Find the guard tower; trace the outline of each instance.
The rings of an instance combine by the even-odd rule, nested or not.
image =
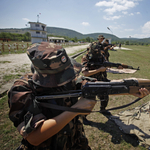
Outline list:
[[[31,41],[33,43],[39,43],[45,41],[46,42],[47,41],[47,37],[46,24],[41,23],[38,21],[36,22],[29,22],[30,26]]]

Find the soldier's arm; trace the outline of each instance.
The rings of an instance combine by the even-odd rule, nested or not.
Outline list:
[[[88,77],[98,73],[101,72],[102,72],[106,71],[106,67],[100,67],[100,68],[92,70],[87,70],[89,71],[86,70],[82,71],[83,75]]]
[[[75,117],[78,115],[86,115],[90,113],[86,113],[72,112],[66,111],[51,119],[45,120],[37,129],[30,133],[26,139],[27,139],[29,143],[35,146],[37,146],[54,135],[57,133],[64,127]],[[95,100],[91,100],[83,98],[81,98],[77,103],[72,106],[72,108],[84,109],[91,110],[92,110],[96,103],[96,101]]]

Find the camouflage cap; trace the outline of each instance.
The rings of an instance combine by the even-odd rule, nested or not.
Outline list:
[[[102,35],[99,35],[97,39],[98,39],[98,40],[102,38],[104,39],[106,38]]]
[[[53,43],[43,42],[41,44],[37,43],[34,44],[29,47],[27,51],[27,54],[33,65],[35,69],[35,71],[33,75],[33,82],[41,86],[46,87],[54,87],[61,86],[69,82],[75,78],[80,72],[82,68],[82,66],[79,62],[78,64],[74,59],[68,57],[68,56],[64,48]]]

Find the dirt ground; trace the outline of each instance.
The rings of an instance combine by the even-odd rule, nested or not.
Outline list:
[[[21,53],[23,54],[12,54],[4,55],[0,55],[0,94],[4,93],[4,92],[10,88],[13,82],[14,81],[7,83],[8,82],[4,82],[4,76],[9,75],[22,74],[23,72],[26,73],[30,71],[31,62],[28,57],[26,53]],[[89,44],[85,44],[87,45],[82,45],[78,46],[70,47],[65,48],[65,49],[67,53],[68,54],[72,54],[80,50],[85,49],[87,48]]]

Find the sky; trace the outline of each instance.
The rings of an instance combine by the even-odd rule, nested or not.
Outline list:
[[[0,0],[0,29],[7,28],[23,28],[30,27],[29,22],[36,22],[38,21],[45,24],[49,27],[57,27],[61,28],[70,29],[78,32],[83,34],[100,33],[107,33],[112,34],[120,38],[150,38],[150,0]]]

